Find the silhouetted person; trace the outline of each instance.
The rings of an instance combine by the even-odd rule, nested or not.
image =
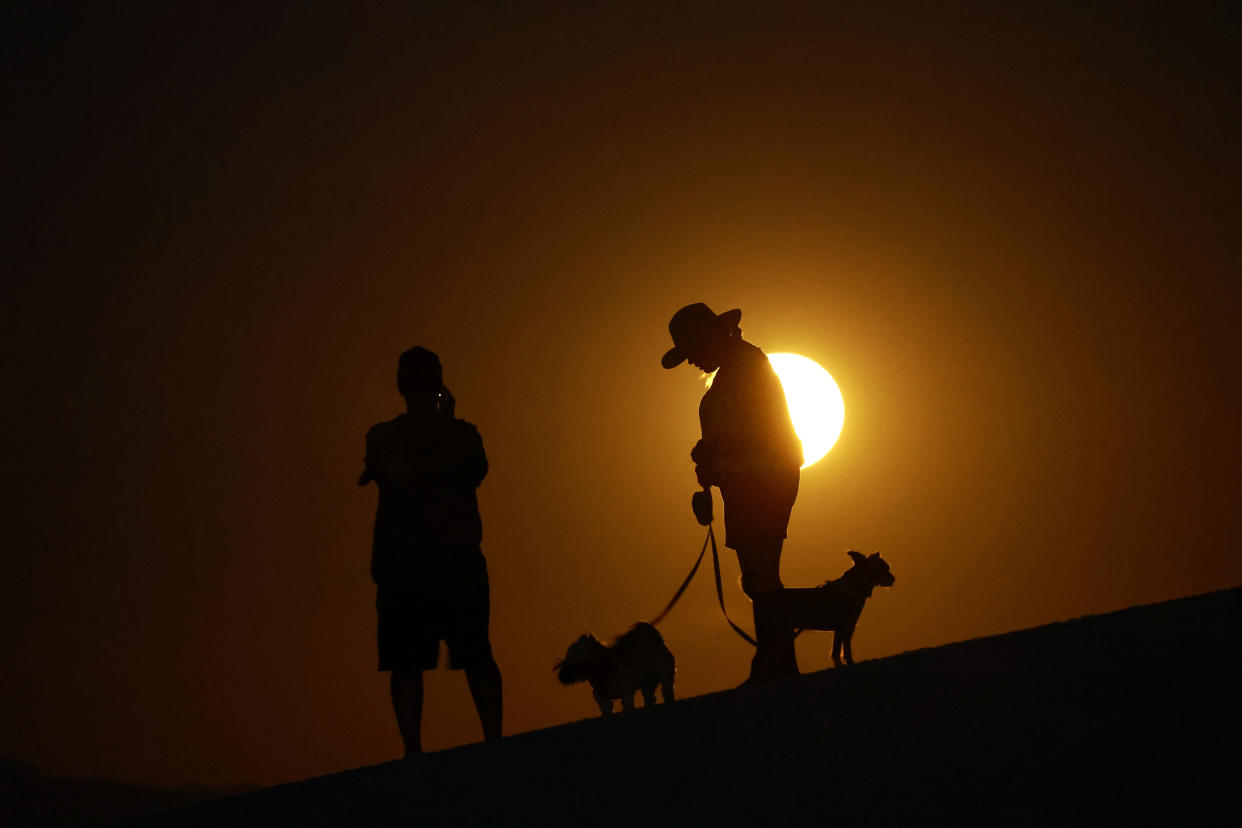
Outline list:
[[[365,468],[358,485],[375,481],[379,488],[371,566],[377,592],[379,670],[391,672],[391,697],[407,758],[421,752],[422,672],[437,667],[440,640],[447,643],[450,669],[464,669],[486,740],[500,738],[502,721],[502,680],[489,641],[489,586],[486,562],[480,548],[482,529],[475,491],[489,470],[481,438],[473,424],[454,418],[455,400],[443,383],[438,355],[417,346],[400,355],[396,382],[408,408],[405,414],[374,426],[367,432]]]
[[[725,545],[736,550],[742,575],[742,589],[752,601],[757,647],[751,667],[751,682],[798,673],[791,626],[777,597],[783,587],[779,573],[780,557],[790,515],[798,490],[803,452],[789,414],[784,391],[764,352],[742,339],[738,325],[742,311],[736,309],[717,315],[705,304],[697,303],[682,308],[670,319],[669,330],[675,346],[663,356],[662,365],[668,370],[686,360],[706,373],[717,372],[699,407],[702,438],[691,452],[699,484],[708,494],[712,485],[718,486],[724,503]],[[696,493],[696,515],[704,523],[699,504],[706,495]]]

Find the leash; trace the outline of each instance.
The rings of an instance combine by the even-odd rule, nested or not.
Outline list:
[[[711,546],[716,589],[719,604],[726,621],[741,638],[753,646],[757,646],[755,640],[732,620],[728,614],[724,601],[718,549],[712,524],[708,524],[707,535],[699,555],[689,573],[665,608],[651,623],[656,626],[666,617],[682,596],[697,572],[709,545]]]

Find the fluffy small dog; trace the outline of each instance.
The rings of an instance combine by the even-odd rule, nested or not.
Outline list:
[[[634,693],[641,690],[645,708],[655,704],[655,687],[659,686],[665,704],[674,700],[675,659],[657,629],[649,623],[639,622],[618,638],[612,646],[606,646],[589,633],[581,636],[569,647],[564,658],[555,664],[558,679],[564,686],[586,681],[591,685],[593,696],[602,714],[606,716],[613,713],[613,699],[620,699],[623,711],[634,710]]]
[[[782,602],[794,627],[808,630],[835,631],[831,654],[834,666],[841,667],[843,651],[845,663],[852,665],[851,639],[866,600],[876,586],[891,587],[895,581],[888,565],[877,552],[868,557],[849,549],[848,554],[854,562],[853,566],[838,579],[828,581],[819,587],[782,590]]]

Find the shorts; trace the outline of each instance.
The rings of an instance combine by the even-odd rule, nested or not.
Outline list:
[[[760,473],[731,475],[720,487],[724,508],[725,546],[735,549],[749,544],[784,540],[787,535],[788,524],[799,487],[800,471],[796,469],[790,472],[777,471]]]
[[[438,666],[440,640],[447,644],[450,669],[460,669],[491,660],[492,652],[489,637],[490,600],[486,568],[475,582],[440,588],[378,586],[376,605],[378,620],[377,636],[380,671],[409,669],[430,670]]]

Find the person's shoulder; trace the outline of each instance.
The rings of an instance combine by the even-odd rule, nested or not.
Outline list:
[[[447,427],[455,434],[465,437],[473,436],[477,437],[479,434],[477,427],[472,423],[463,419],[453,418],[447,422]]]
[[[380,422],[375,424],[368,429],[366,436],[367,442],[381,442],[395,436],[400,432],[403,414],[399,416],[387,421]]]
[[[746,346],[741,352],[740,363],[745,366],[745,371],[766,376],[770,374],[775,378],[775,371],[766,353],[759,347],[747,342],[742,342]]]
[[[766,354],[759,346],[741,339],[739,344],[742,346],[739,350],[741,357],[748,362],[769,362]]]
[[[722,366],[720,377],[728,380],[735,379],[739,380],[771,366],[765,353],[757,346],[744,340],[738,340],[736,345],[726,365]]]
[[[441,418],[436,427],[435,438],[447,450],[454,452],[472,452],[482,449],[483,442],[477,428],[469,421],[453,418]]]
[[[384,421],[372,425],[368,431],[368,434],[373,433],[381,433],[395,431],[399,426],[403,415],[400,415],[390,420]]]

